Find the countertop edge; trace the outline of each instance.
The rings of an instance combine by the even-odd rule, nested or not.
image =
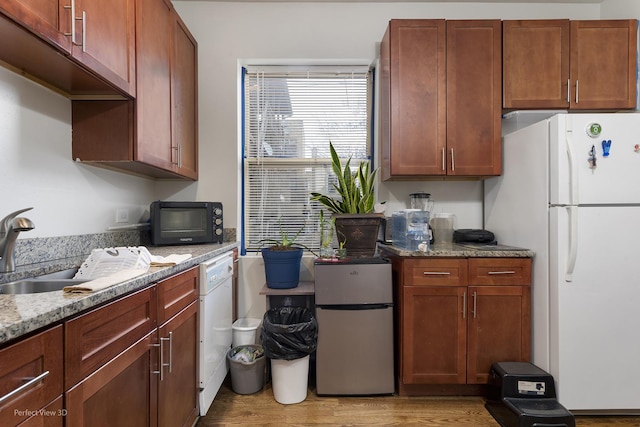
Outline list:
[[[12,295],[0,295],[0,346],[35,331],[63,320],[81,312],[112,300],[118,297],[143,288],[180,272],[184,271],[216,256],[233,250],[239,246],[239,242],[227,242],[220,244],[147,247],[152,255],[166,256],[173,254],[192,254],[192,257],[174,266],[162,267],[151,267],[146,274],[91,294],[65,294],[61,291],[34,294]],[[19,277],[12,280],[23,278],[79,266],[86,257],[74,257],[31,267],[31,276],[22,269]]]

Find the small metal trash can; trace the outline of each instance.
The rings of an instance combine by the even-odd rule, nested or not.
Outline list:
[[[229,363],[232,387],[233,392],[240,394],[253,394],[263,389],[265,382],[265,361],[264,350],[261,345],[243,345],[234,347],[227,352],[227,359]]]

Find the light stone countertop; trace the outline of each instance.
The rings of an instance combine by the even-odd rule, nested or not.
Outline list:
[[[379,244],[379,249],[383,251],[387,251],[395,255],[405,257],[467,257],[471,258],[486,257],[507,257],[530,258],[534,257],[535,253],[527,249],[501,245],[463,244],[453,244],[449,247],[445,248],[439,248],[437,247],[431,248],[426,252],[408,250],[391,245]]]
[[[238,242],[226,242],[221,244],[146,247],[152,255],[165,256],[173,254],[192,254],[191,258],[174,266],[166,267],[151,267],[146,274],[91,294],[66,294],[61,291],[15,295],[0,295],[0,345],[26,334],[57,322],[90,308],[106,302],[125,294],[142,288],[238,247]],[[0,275],[0,283],[4,283],[79,266],[87,257],[74,257],[20,268],[14,273]]]

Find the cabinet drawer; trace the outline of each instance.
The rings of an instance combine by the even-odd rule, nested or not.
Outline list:
[[[415,259],[404,261],[404,269],[405,285],[456,286],[467,285],[467,259],[462,258],[448,259],[439,258],[437,259]]]
[[[161,281],[157,283],[158,301],[158,324],[161,324],[172,317],[198,298],[199,267],[194,267],[191,269]]]
[[[469,258],[469,285],[531,285],[531,258]]]
[[[142,290],[89,312],[65,323],[65,390],[67,390],[138,340],[153,330],[157,326],[156,306],[156,286]]]
[[[0,414],[0,426],[15,426],[32,415],[32,411],[36,411],[44,407],[62,393],[63,367],[63,357],[62,346],[63,338],[61,325],[43,332],[0,350]],[[25,386],[23,390],[9,396],[14,391],[21,386]]]

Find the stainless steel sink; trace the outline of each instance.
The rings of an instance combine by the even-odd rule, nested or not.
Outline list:
[[[65,287],[79,284],[89,281],[85,279],[72,279],[77,271],[77,267],[65,270],[47,274],[32,278],[19,280],[0,285],[0,294],[26,294],[46,292],[57,291],[61,290]]]

